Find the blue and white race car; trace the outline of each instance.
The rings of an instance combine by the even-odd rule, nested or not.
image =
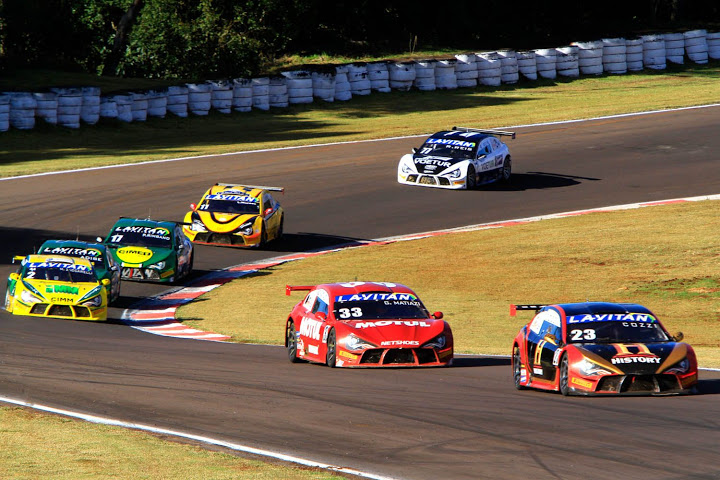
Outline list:
[[[497,181],[510,182],[512,168],[511,157],[507,145],[499,140],[497,136],[509,136],[514,139],[516,134],[512,132],[493,130],[485,130],[463,127],[453,127],[452,130],[438,132],[429,137],[420,148],[414,148],[413,153],[404,155],[399,162],[397,176],[399,183],[453,189],[472,189],[479,185]]]

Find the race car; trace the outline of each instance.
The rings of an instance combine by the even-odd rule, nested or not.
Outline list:
[[[14,257],[14,261],[21,261],[19,270],[10,274],[8,278],[5,301],[5,308],[8,312],[18,315],[39,316],[72,319],[95,320],[107,320],[107,289],[111,283],[109,279],[98,280],[91,263],[88,259],[56,255],[46,255],[34,254],[26,257],[20,256]]]
[[[294,291],[308,291],[304,299],[294,307],[286,322],[285,346],[291,362],[307,361],[326,364],[330,367],[424,367],[449,365],[453,358],[453,337],[449,324],[444,320],[441,311],[430,314],[413,290],[401,284],[382,282],[351,282],[301,286],[286,286],[286,295]]]
[[[194,255],[192,242],[185,235],[180,224],[175,222],[121,217],[113,226],[104,241],[114,259],[121,267],[121,278],[125,280],[159,282],[175,282],[187,277],[191,272],[193,267]]]
[[[199,203],[190,205],[191,211],[185,215],[183,231],[194,243],[226,246],[247,247],[260,247],[273,240],[281,238],[283,234],[284,214],[283,209],[270,193],[271,191],[280,192],[285,190],[280,187],[256,186],[218,183],[205,192]]]
[[[515,338],[512,349],[512,367],[514,383],[517,389],[531,388],[558,391],[563,395],[656,395],[690,393],[698,382],[698,367],[695,353],[691,346],[682,342],[682,332],[672,337],[650,310],[638,304],[588,302],[551,305],[511,305],[511,316],[518,310],[533,310],[537,312],[532,321],[522,328]]]
[[[397,179],[400,184],[416,185],[452,189],[473,189],[480,185],[497,181],[510,182],[512,167],[511,157],[507,145],[499,140],[497,136],[509,136],[514,139],[516,133],[497,130],[486,130],[463,127],[454,127],[449,131],[440,131],[429,137],[420,148],[413,148],[413,153],[404,155],[398,164]]]
[[[120,294],[121,278],[120,267],[108,251],[107,246],[101,243],[94,243],[75,240],[47,240],[40,247],[36,253],[50,255],[61,255],[78,258],[84,258],[90,261],[99,280],[108,279],[110,282],[108,288],[108,303],[111,304],[117,300]]]

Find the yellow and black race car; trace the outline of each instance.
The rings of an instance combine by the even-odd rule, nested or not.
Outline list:
[[[270,191],[283,192],[284,188],[217,183],[205,193],[198,204],[190,204],[191,210],[185,215],[183,230],[187,237],[195,243],[227,246],[250,247],[259,247],[282,236],[283,232],[284,214],[282,207],[271,195]]]

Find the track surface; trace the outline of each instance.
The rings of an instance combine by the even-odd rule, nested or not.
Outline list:
[[[288,363],[282,348],[226,344],[159,337],[142,333],[114,321],[103,324],[17,317],[0,314],[0,395],[218,438],[384,475],[412,479],[449,478],[609,478],[626,477],[663,479],[720,478],[720,372],[701,372],[701,396],[656,398],[566,398],[552,394],[514,390],[507,358],[461,357],[456,368],[427,370],[346,370]],[[218,181],[285,186],[286,239],[264,252],[198,246],[195,265],[199,273],[264,257],[344,242],[349,238],[372,238],[572,210],[720,192],[720,108],[695,110],[520,129],[511,147],[515,171],[513,187],[487,187],[470,193],[408,187],[394,183],[397,159],[420,142],[420,138],[237,155],[23,179],[0,182],[0,275],[6,279],[12,254],[27,254],[47,238],[104,236],[118,215],[181,219],[189,203],[197,200],[209,185]],[[123,283],[123,306],[165,290],[164,286]],[[253,321],[251,312],[227,312],[242,321]],[[283,319],[278,319],[278,340],[282,339]]]

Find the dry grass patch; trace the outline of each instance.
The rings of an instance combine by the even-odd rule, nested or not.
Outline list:
[[[720,201],[701,202],[586,215],[545,221],[507,228],[455,234],[382,246],[359,248],[288,263],[230,283],[213,291],[179,310],[179,318],[192,326],[229,335],[236,341],[275,344],[283,343],[284,322],[293,305],[301,299],[301,295],[284,296],[285,284],[309,284],[353,280],[388,281],[404,283],[415,289],[429,309],[443,311],[453,328],[457,352],[508,354],[511,342],[519,327],[530,319],[529,313],[514,318],[509,316],[509,303],[553,303],[591,300],[641,303],[654,311],[672,333],[682,329],[688,341],[696,347],[702,366],[720,366],[720,247],[716,238],[720,227]]]

